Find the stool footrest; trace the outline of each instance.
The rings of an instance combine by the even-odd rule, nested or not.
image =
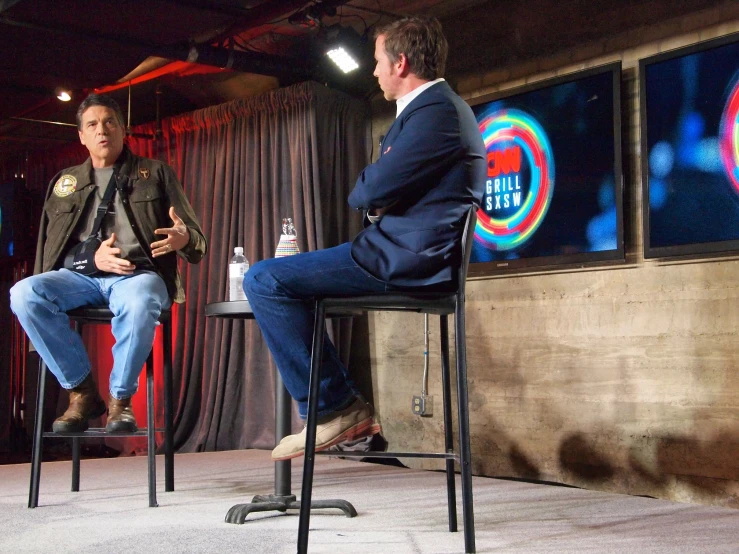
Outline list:
[[[386,452],[368,451],[364,452],[356,451],[333,451],[325,450],[314,453],[318,455],[340,457],[365,458],[417,458],[440,459],[450,459],[459,462],[459,456],[455,453],[431,453],[409,452]]]
[[[44,438],[54,437],[63,438],[74,438],[97,437],[122,437],[143,436],[147,436],[148,432],[147,428],[141,428],[137,431],[132,433],[110,433],[105,430],[105,428],[91,428],[83,432],[66,433],[48,432],[43,433]],[[155,429],[155,432],[164,432],[164,429]]]

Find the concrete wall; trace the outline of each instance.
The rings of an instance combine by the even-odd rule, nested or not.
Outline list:
[[[736,338],[739,320],[739,259],[666,263],[642,258],[641,199],[637,71],[638,59],[670,49],[739,31],[737,2],[720,2],[649,26],[639,26],[568,47],[451,80],[466,99],[617,60],[623,63],[623,113],[626,150],[624,154],[628,261],[626,265],[591,270],[518,275],[469,281],[467,300],[467,333],[474,474],[562,482],[587,488],[739,508],[739,349]],[[437,408],[432,419],[411,415],[411,396],[420,393],[423,364],[423,316],[385,313],[369,316],[367,354],[372,370],[371,392],[390,449],[442,449],[438,322],[432,318],[431,389]],[[375,145],[394,115],[394,108],[378,102],[374,124]],[[404,461],[416,467],[441,468],[439,462]]]

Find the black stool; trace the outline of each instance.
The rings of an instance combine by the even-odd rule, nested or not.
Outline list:
[[[355,312],[360,311],[399,311],[435,314],[440,315],[440,332],[445,443],[445,453],[390,452],[340,452],[341,457],[360,457],[397,458],[408,457],[446,459],[446,464],[449,528],[451,532],[457,531],[457,523],[454,460],[460,463],[462,487],[465,553],[475,553],[475,544],[471,468],[467,379],[465,325],[465,283],[478,207],[474,206],[469,209],[466,219],[462,242],[463,259],[457,271],[458,285],[456,292],[396,292],[360,296],[319,298],[316,302],[314,334],[313,338],[308,415],[306,426],[306,441],[298,538],[298,554],[307,553],[313,476],[315,455],[337,455],[330,451],[315,452],[318,398],[325,328],[325,314],[327,310],[334,313],[344,310]],[[455,454],[453,441],[449,360],[448,321],[448,314],[455,314],[455,341],[459,438],[459,454]]]
[[[44,432],[43,411],[47,365],[41,360],[39,364],[39,376],[31,467],[31,475],[28,508],[36,508],[38,503],[43,438],[52,437],[72,438],[72,492],[79,492],[80,456],[80,438],[105,437],[147,436],[149,507],[157,507],[156,491],[155,432],[163,432],[165,449],[165,491],[169,492],[174,490],[174,463],[172,430],[173,424],[171,330],[171,310],[162,310],[158,320],[162,325],[163,358],[164,366],[164,395],[165,429],[155,429],[154,402],[153,356],[153,348],[146,361],[147,393],[147,429],[140,429],[134,433],[125,433],[107,434],[104,428],[92,428],[80,433],[66,433]],[[77,331],[81,332],[82,325],[90,323],[110,323],[114,315],[108,308],[94,307],[86,307],[69,311],[67,315],[74,324]]]

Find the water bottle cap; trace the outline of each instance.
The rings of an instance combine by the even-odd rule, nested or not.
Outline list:
[[[243,247],[235,247],[234,250],[234,254],[237,255],[243,255],[244,249],[243,251]]]

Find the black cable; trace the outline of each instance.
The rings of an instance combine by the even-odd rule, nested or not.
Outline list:
[[[339,15],[340,24],[343,17],[349,18],[353,17],[358,18],[361,20],[364,26],[364,29],[362,33],[362,36],[366,35],[367,31],[369,27],[365,19],[359,15],[357,14],[345,14],[343,13],[343,8],[346,6],[342,6],[342,11]],[[351,9],[351,6],[347,6],[350,7]]]

